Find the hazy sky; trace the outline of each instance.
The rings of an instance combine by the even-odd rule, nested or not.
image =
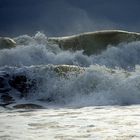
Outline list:
[[[50,36],[57,36],[68,35],[76,33],[106,29],[122,29],[130,31],[135,31],[140,32],[140,0],[0,0],[0,36],[14,36],[22,34],[33,34],[37,31],[42,31]]]

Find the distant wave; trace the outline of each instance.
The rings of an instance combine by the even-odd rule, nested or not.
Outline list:
[[[79,50],[83,50],[85,54],[90,55],[99,53],[109,47],[108,46],[108,45],[112,45],[115,46],[121,43],[126,43],[134,41],[139,41],[140,39],[140,34],[135,32],[130,32],[119,30],[106,30],[102,31],[92,32],[84,33],[80,34],[71,36],[63,37],[53,37],[48,38],[48,41],[58,44],[60,48],[62,48],[65,50],[72,50],[74,51]]]

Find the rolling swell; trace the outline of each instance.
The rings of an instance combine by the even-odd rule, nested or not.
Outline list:
[[[140,60],[140,43],[138,40],[129,42],[123,41],[116,46],[111,43],[107,45],[105,50],[97,54],[93,54],[89,56],[83,53],[84,50],[77,50],[73,51],[69,50],[65,50],[57,45],[52,43],[48,42],[48,38],[43,34],[39,33],[32,37],[27,35],[21,36],[14,38],[14,39],[17,44],[15,48],[7,49],[0,50],[0,71],[1,85],[0,89],[1,93],[1,103],[4,104],[6,96],[10,98],[9,101],[10,104],[22,101],[31,102],[37,101],[39,102],[57,104],[80,106],[97,105],[117,105],[140,104]]]

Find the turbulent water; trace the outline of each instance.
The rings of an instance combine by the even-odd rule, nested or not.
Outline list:
[[[36,79],[37,83],[37,86],[31,90],[26,97],[20,99],[18,91],[12,90],[8,93],[14,98],[15,102],[4,108],[1,107],[0,121],[1,125],[0,130],[0,139],[4,140],[23,139],[37,139],[41,140],[48,139],[63,139],[67,140],[82,139],[127,139],[140,139],[139,128],[140,123],[139,121],[140,115],[139,111],[140,97],[140,42],[136,41],[128,43],[121,43],[116,46],[109,45],[108,48],[99,54],[95,54],[88,56],[83,54],[83,50],[73,52],[69,50],[65,51],[60,48],[57,45],[51,44],[47,41],[47,38],[44,34],[38,33],[32,37],[25,35],[14,38],[14,40],[19,44],[14,48],[0,50],[0,76],[5,72],[9,74],[23,74],[30,78]],[[65,76],[57,74],[54,72],[53,68],[60,65],[64,65],[75,66],[80,69],[80,72],[67,72]],[[13,110],[12,106],[16,104],[20,104],[23,103],[34,103],[42,106],[46,109],[40,110]]]

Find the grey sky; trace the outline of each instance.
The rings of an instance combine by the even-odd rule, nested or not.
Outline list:
[[[42,31],[51,36],[57,36],[68,35],[82,32],[99,30],[106,29],[122,29],[130,31],[135,31],[139,32],[140,30],[139,23],[140,25],[140,0],[0,0],[0,35],[14,36],[22,34],[33,34],[37,31]]]

